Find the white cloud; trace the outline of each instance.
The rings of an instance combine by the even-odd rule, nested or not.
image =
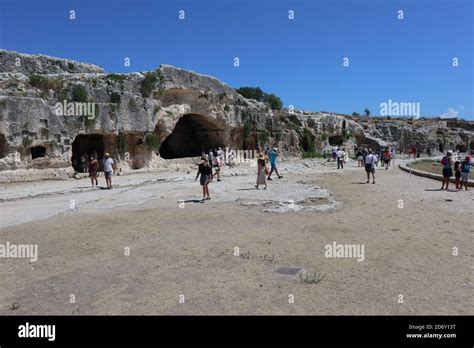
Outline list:
[[[447,112],[440,115],[441,118],[454,118],[458,117],[459,113],[460,112],[452,108],[449,108]]]

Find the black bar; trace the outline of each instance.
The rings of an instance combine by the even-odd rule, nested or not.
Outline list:
[[[135,346],[147,344],[187,344],[191,345],[208,344],[283,344],[287,345],[316,344],[352,346],[359,344],[426,346],[473,347],[474,341],[474,321],[472,316],[307,316],[273,316],[269,317],[257,316],[230,316],[224,317],[214,316],[37,316],[0,316],[0,348],[6,348],[16,346],[52,346],[76,344],[83,345],[124,345]],[[55,341],[50,341],[46,338],[19,338],[19,327],[27,323],[37,325],[55,325]],[[406,334],[456,334],[455,338],[435,338],[431,337],[417,338],[408,338]]]

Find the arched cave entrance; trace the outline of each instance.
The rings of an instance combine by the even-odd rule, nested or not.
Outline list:
[[[9,149],[8,143],[6,139],[5,135],[0,133],[0,158],[1,158],[5,157],[8,153]]]
[[[168,159],[190,157],[200,156],[203,150],[207,152],[210,148],[224,147],[224,130],[218,127],[204,116],[193,114],[186,114],[179,119],[173,131],[162,143],[159,151],[162,158]]]
[[[342,135],[333,135],[335,136],[330,136],[328,139],[330,145],[334,146],[338,146],[343,145],[344,141],[344,137],[343,139]]]
[[[43,146],[34,146],[30,148],[32,159],[38,158],[41,157],[45,157],[46,153],[46,148]]]
[[[95,156],[99,159],[102,159],[105,152],[104,135],[100,134],[78,134],[72,144],[72,153],[71,162],[74,169],[79,172],[85,172],[85,168],[82,162],[83,155],[87,162],[91,156]],[[99,160],[99,165],[102,170],[102,161]]]
[[[444,148],[442,143],[439,143],[439,150],[440,152],[444,152]]]

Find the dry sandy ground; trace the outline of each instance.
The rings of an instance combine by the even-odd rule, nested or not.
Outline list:
[[[332,164],[322,167],[311,161],[281,163],[284,179],[271,181],[267,191],[252,189],[255,178],[254,168],[227,170],[223,181],[210,184],[212,201],[199,204],[200,186],[193,181],[195,173],[171,173],[161,182],[152,174],[142,177],[114,178],[120,186],[112,190],[87,189],[87,180],[3,186],[4,195],[12,199],[1,203],[2,215],[1,243],[38,244],[39,254],[36,263],[26,259],[0,258],[0,314],[290,314],[474,314],[474,227],[473,222],[474,192],[440,192],[438,182],[414,176],[399,170],[377,170],[377,184],[365,184],[365,173],[352,163],[342,171],[335,170]],[[364,260],[325,257],[325,246],[334,242],[341,244],[360,244],[364,246]],[[46,186],[48,194],[34,198],[14,200],[14,194]],[[281,267],[301,268],[302,272],[287,275],[275,273]],[[320,282],[310,283],[318,271],[323,278]],[[74,210],[69,207],[70,199],[76,200]],[[62,187],[67,188],[63,194],[53,193]],[[71,294],[75,295],[75,303],[70,303]],[[458,248],[458,256],[453,255],[453,248]],[[237,246],[240,255],[233,254]],[[71,190],[75,185],[82,189]]]

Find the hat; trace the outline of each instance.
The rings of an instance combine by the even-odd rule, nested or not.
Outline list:
[[[259,160],[264,159],[265,159],[265,157],[263,153],[261,153],[258,155],[258,159],[261,159]]]
[[[273,151],[278,151],[278,149],[277,148],[273,148]]]
[[[104,156],[109,157],[110,156],[109,153],[105,153]]]
[[[450,155],[451,154],[452,156],[453,152],[452,150],[448,150],[447,154]]]

